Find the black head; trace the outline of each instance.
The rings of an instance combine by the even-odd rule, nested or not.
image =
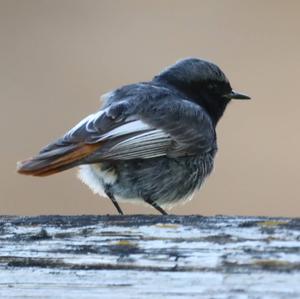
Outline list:
[[[159,75],[154,78],[154,80],[161,81],[174,87],[186,95],[188,98],[202,106],[209,114],[212,118],[213,122],[216,124],[224,112],[227,105],[231,99],[251,99],[247,96],[233,91],[227,78],[218,66],[210,62],[195,58],[188,58],[183,60],[182,60],[162,71]]]

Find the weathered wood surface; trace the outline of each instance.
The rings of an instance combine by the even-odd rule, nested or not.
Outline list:
[[[216,299],[255,298],[300,298],[300,219],[240,217],[162,216],[140,216],[82,216],[0,217],[0,298],[162,298],[212,298]]]

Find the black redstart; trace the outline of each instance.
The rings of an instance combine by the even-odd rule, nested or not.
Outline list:
[[[103,105],[99,111],[86,117],[62,137],[42,149],[37,156],[18,163],[18,173],[36,176],[47,176],[80,165],[79,178],[97,194],[109,196],[119,213],[123,214],[118,202],[125,200],[131,202],[146,202],[163,214],[167,214],[162,207],[169,207],[192,196],[195,190],[199,189],[207,176],[211,173],[217,148],[215,128],[231,99],[250,99],[249,97],[234,91],[225,75],[218,66],[210,62],[195,58],[187,58],[165,69],[150,81],[123,86],[103,96]]]

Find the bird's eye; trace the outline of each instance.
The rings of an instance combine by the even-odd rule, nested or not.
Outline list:
[[[216,85],[211,83],[207,85],[207,88],[210,90],[215,90],[216,89]]]

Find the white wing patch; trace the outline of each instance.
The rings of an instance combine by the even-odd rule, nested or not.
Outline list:
[[[166,155],[167,150],[170,145],[171,141],[170,136],[161,130],[157,129],[138,134],[137,135],[124,140],[114,145],[104,156],[108,158],[119,159],[133,159],[142,158],[147,159]]]
[[[111,138],[117,137],[130,134],[133,133],[137,133],[141,131],[151,130],[150,129],[152,128],[147,124],[145,123],[140,120],[136,120],[136,121],[129,122],[115,128],[101,136],[98,140],[99,141],[106,139]]]
[[[106,114],[109,108],[106,108],[88,116],[67,132],[66,137],[71,139],[76,133],[81,134],[87,138],[86,140],[92,140],[94,143],[102,141],[113,141],[110,148],[108,146],[107,150],[101,153],[101,158],[108,159],[124,160],[133,159],[147,159],[166,155],[169,148],[172,142],[171,140],[171,136],[160,129],[156,129],[141,120],[135,120],[131,118],[127,118],[124,122],[116,123],[117,127],[114,127],[110,130],[101,134],[101,127],[97,128],[102,123],[95,125],[96,122],[105,112]],[[113,139],[121,138],[118,143]]]
[[[96,142],[101,141],[106,139],[110,139],[121,136],[133,133],[138,133],[136,132],[151,130],[152,128],[147,124],[140,120],[137,120],[129,122],[123,124],[99,136],[99,137],[96,141]],[[75,132],[77,131],[84,126],[86,131],[92,133],[96,133],[96,130],[94,125],[97,120],[98,120],[100,116],[107,112],[108,108],[107,109],[101,110],[96,113],[89,115],[82,120],[66,133],[66,136],[70,136],[77,133]]]
[[[89,130],[90,125],[96,121],[103,113],[106,113],[107,109],[103,110],[101,110],[96,113],[88,115],[88,116],[83,119],[71,129],[65,134],[69,136],[73,135],[78,129],[79,129],[83,126],[85,126],[87,130],[87,131],[91,132],[90,128]]]

